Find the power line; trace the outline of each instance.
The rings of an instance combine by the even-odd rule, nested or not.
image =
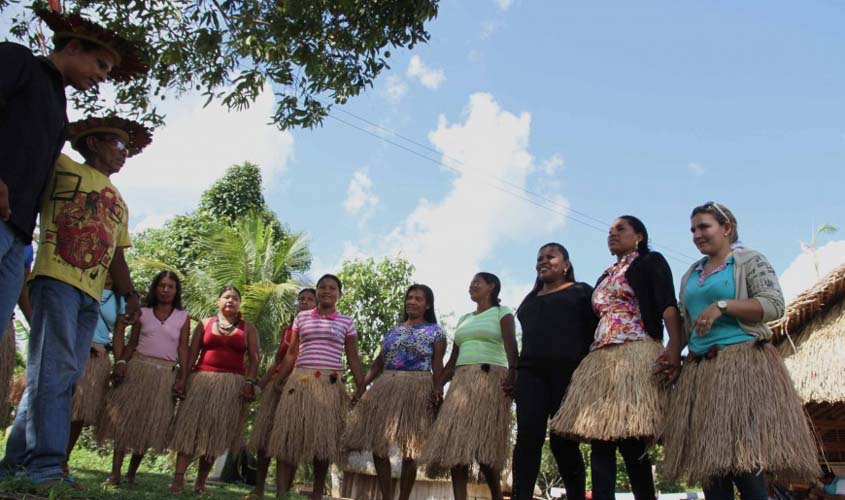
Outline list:
[[[481,181],[500,191],[511,195],[528,202],[540,208],[571,219],[577,223],[606,234],[608,223],[587,213],[573,209],[541,194],[535,192],[501,177],[484,174]],[[387,138],[379,134],[329,113],[328,117],[357,130],[459,174],[468,173],[479,175],[478,169],[466,168],[463,172],[447,163],[428,156],[414,149]],[[417,147],[434,153],[462,166],[467,167],[465,162],[445,154],[435,149],[350,112],[339,108],[334,109]],[[668,257],[684,264],[697,259],[653,240],[653,246],[661,248],[666,252]],[[491,178],[517,191],[502,188],[489,182]],[[531,196],[551,205],[548,206],[531,198]],[[604,227],[598,227],[595,223],[600,224]],[[560,207],[561,211],[553,207]]]

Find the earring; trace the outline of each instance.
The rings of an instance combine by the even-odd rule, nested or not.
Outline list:
[[[724,232],[724,236],[726,236],[726,237],[730,234],[726,232],[725,234]]]

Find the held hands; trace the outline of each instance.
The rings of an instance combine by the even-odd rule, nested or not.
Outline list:
[[[115,365],[112,372],[111,377],[112,386],[116,387],[122,383],[125,378],[126,366],[126,362],[120,359]]]
[[[366,386],[362,387],[359,387],[353,395],[352,398],[351,402],[353,406],[357,404],[363,396],[366,391]]]
[[[703,310],[693,322],[692,326],[698,336],[702,336],[709,333],[713,324],[723,313],[719,309],[715,302]]]
[[[439,408],[443,401],[443,386],[434,386],[432,390],[429,400],[429,409],[432,414],[436,414]]]
[[[245,382],[242,387],[240,397],[246,401],[254,401],[256,398],[256,394],[255,385],[249,382]]]
[[[172,390],[173,395],[178,399],[185,399],[185,381],[181,378],[176,380],[173,385]]]
[[[654,373],[663,384],[670,385],[676,381],[680,373],[681,367],[680,354],[674,350],[664,348],[655,361]]]
[[[517,374],[517,370],[514,368],[509,368],[508,373],[505,379],[502,383],[502,388],[504,392],[507,397],[512,398],[515,396],[516,388]]]

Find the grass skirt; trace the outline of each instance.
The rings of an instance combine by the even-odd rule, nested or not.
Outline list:
[[[475,462],[502,470],[506,464],[511,451],[510,444],[510,433],[512,424],[511,401],[502,391],[502,382],[507,378],[508,368],[484,364],[473,364],[458,367],[420,457],[420,462],[430,466],[433,470],[446,469],[461,465],[471,465]]]
[[[711,360],[687,361],[671,396],[663,438],[665,449],[665,473],[671,478],[684,477],[690,481],[705,484],[714,478],[731,473],[756,472],[761,468],[777,480],[812,483],[820,474],[816,446],[799,398],[780,355],[771,344],[752,341],[725,347]]]
[[[114,442],[115,449],[137,453],[143,453],[149,449],[158,452],[164,451],[168,445],[169,431],[175,408],[172,387],[176,379],[175,362],[144,356],[136,352],[127,363],[125,379],[121,384],[109,390],[104,407],[97,422],[96,437],[100,443],[110,440]]]
[[[280,397],[280,392],[274,388],[275,376],[261,393],[260,398],[259,407],[254,420],[253,427],[248,443],[248,449],[254,452],[262,451],[266,451],[273,424],[274,417],[277,410]]]
[[[611,441],[628,438],[651,439],[661,432],[666,400],[666,391],[653,374],[655,362],[663,347],[660,343],[652,340],[643,340],[611,345],[593,351],[583,359],[576,370],[560,408],[552,420],[550,425],[552,432],[575,439]]]
[[[85,427],[96,423],[104,402],[109,385],[109,379],[111,371],[111,363],[107,352],[102,344],[93,344],[91,353],[85,367],[83,375],[75,385],[71,409],[71,422],[82,422]]]
[[[331,462],[339,462],[341,457],[340,446],[348,404],[341,374],[336,370],[317,368],[295,368],[283,388],[273,423],[267,448],[267,456],[275,456],[279,460],[288,464],[308,463],[315,460]]]
[[[247,406],[240,395],[245,379],[242,374],[203,371],[196,371],[189,376],[186,390],[187,398],[180,403],[173,428],[173,435],[170,448],[180,453],[211,458],[222,455],[227,449],[234,453],[239,451],[242,445],[242,432],[245,420]]]
[[[15,352],[16,348],[15,337],[15,331],[12,322],[9,322],[4,335],[0,342],[0,426],[4,427],[9,416],[9,398],[15,365]]]
[[[429,434],[433,420],[433,415],[430,403],[433,386],[431,373],[427,371],[402,371],[386,370],[373,384],[352,411],[348,421],[344,439],[344,447],[351,450],[368,450],[381,457],[389,457],[391,446],[398,446],[403,458],[417,459]]]

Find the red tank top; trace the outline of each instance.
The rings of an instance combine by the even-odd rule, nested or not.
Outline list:
[[[203,335],[203,345],[199,361],[194,371],[202,371],[223,372],[245,374],[244,358],[247,346],[243,319],[238,325],[236,329],[229,335],[224,336],[213,333],[213,328],[216,318],[208,318]]]

